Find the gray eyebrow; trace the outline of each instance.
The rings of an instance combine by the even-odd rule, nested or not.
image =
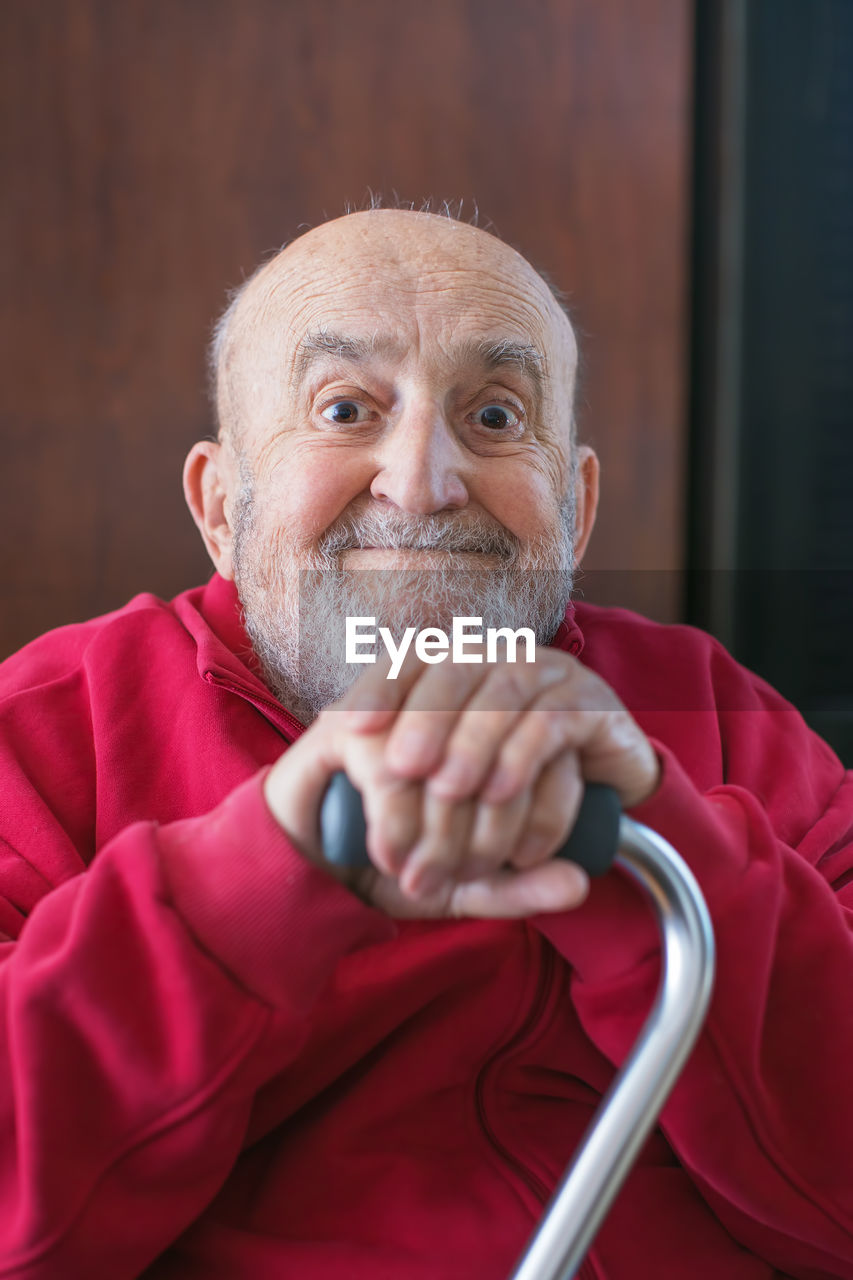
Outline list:
[[[331,357],[354,363],[365,363],[379,352],[399,349],[399,341],[393,337],[382,338],[377,335],[366,337],[346,335],[324,328],[307,333],[299,343],[294,364],[294,383],[299,385],[313,365],[324,358]],[[534,345],[514,338],[470,339],[461,344],[459,354],[463,361],[477,361],[490,371],[511,366],[530,379],[537,394],[541,396],[544,384],[544,356]]]
[[[305,335],[299,343],[294,364],[294,383],[300,384],[311,367],[320,360],[329,356],[355,363],[363,363],[375,355],[378,348],[386,345],[377,341],[376,336],[369,338],[348,336],[323,328]]]
[[[493,341],[487,340],[477,340],[468,344],[469,353],[482,361],[487,368],[513,367],[531,379],[538,393],[542,392],[544,381],[544,359],[542,354],[534,345],[514,339],[506,338]]]

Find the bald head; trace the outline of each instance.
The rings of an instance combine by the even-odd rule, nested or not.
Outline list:
[[[570,322],[544,278],[516,251],[492,235],[472,225],[429,212],[378,209],[345,215],[308,231],[263,265],[238,291],[217,326],[210,355],[220,435],[241,449],[286,409],[286,399],[324,352],[337,351],[362,359],[371,354],[403,355],[407,343],[413,352],[435,337],[440,345],[466,344],[471,355],[478,344],[486,361],[524,366],[537,384],[544,412],[547,401],[552,428],[571,442],[578,351]]]

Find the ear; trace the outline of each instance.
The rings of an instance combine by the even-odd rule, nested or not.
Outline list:
[[[595,453],[589,446],[577,446],[576,453],[575,500],[576,504],[575,529],[575,565],[579,566],[585,552],[595,521],[599,497],[600,463]]]
[[[216,570],[226,579],[233,578],[232,555],[233,535],[230,522],[231,474],[232,470],[222,442],[206,440],[195,443],[184,464],[183,483],[185,498]]]

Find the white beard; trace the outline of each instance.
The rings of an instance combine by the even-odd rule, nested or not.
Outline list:
[[[553,536],[523,548],[518,539],[493,519],[463,513],[420,516],[367,504],[355,504],[322,535],[316,548],[295,548],[286,531],[264,532],[249,473],[243,465],[243,489],[235,506],[233,559],[234,575],[247,630],[268,686],[305,724],[345,693],[365,668],[360,664],[348,664],[345,659],[346,617],[375,617],[377,627],[388,627],[397,644],[407,627],[437,627],[449,633],[454,615],[482,617],[483,627],[532,628],[538,644],[548,644],[562,621],[572,588],[574,508],[570,498],[564,502]],[[432,551],[425,568],[349,569],[341,567],[342,552],[367,547]],[[472,561],[472,553],[486,554],[497,567],[481,567]]]

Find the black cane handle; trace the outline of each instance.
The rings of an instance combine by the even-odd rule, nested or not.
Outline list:
[[[612,787],[598,783],[587,783],[576,823],[556,856],[576,862],[592,877],[601,876],[610,869],[617,851],[621,808],[617,794]],[[323,801],[320,818],[323,851],[327,861],[339,866],[354,868],[367,866],[369,862],[366,846],[366,827],[361,795],[344,772],[338,772],[332,778]]]

